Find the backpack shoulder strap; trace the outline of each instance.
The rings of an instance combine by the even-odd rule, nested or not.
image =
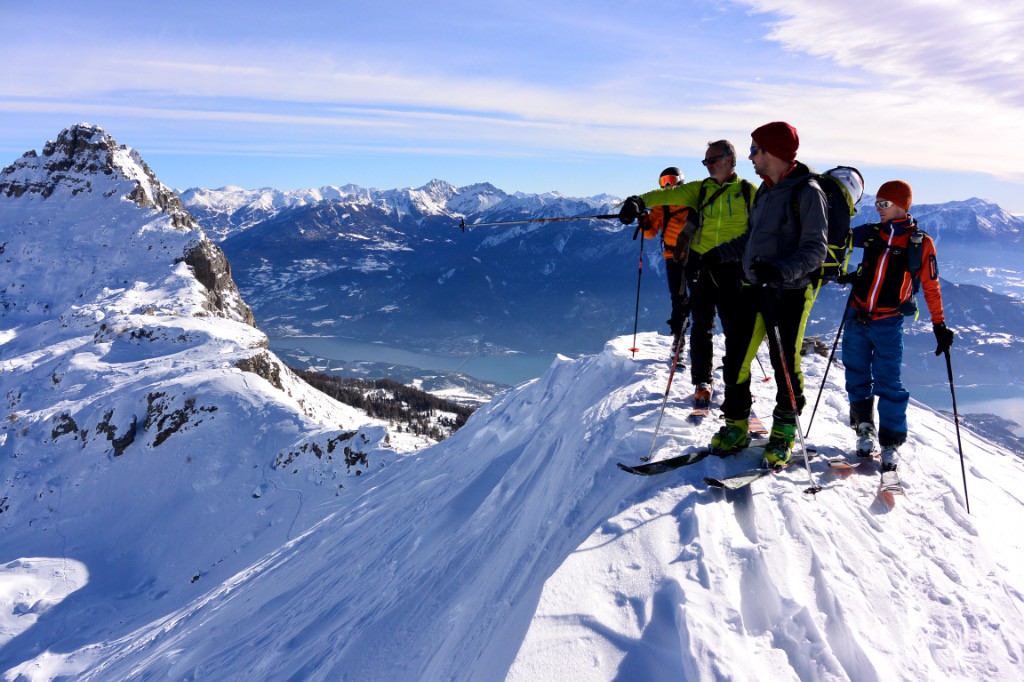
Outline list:
[[[817,179],[819,175],[810,172],[809,174],[799,179],[794,185],[790,195],[791,205],[791,210],[797,225],[798,229],[802,227],[802,221],[799,206],[800,198],[805,188],[810,185],[811,180]]]
[[[747,213],[749,217],[751,211],[753,202],[753,196],[756,189],[752,183],[744,179],[745,180],[741,180],[741,190],[746,207]]]
[[[697,223],[699,227],[703,222],[703,215],[704,199],[706,195],[706,188],[707,190],[706,179],[700,183],[696,205]]]
[[[727,187],[724,185],[717,190],[705,201],[707,179],[701,183],[698,196],[697,217],[697,223],[698,227],[702,226],[704,218],[704,209],[713,204],[718,197],[726,191]]]
[[[923,243],[924,239],[928,234],[922,230],[917,229],[910,234],[908,241],[908,252],[907,268],[912,278],[912,284],[913,292],[916,293],[920,288],[920,273],[923,263]]]

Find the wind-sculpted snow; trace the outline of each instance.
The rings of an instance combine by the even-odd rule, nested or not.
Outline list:
[[[915,403],[909,411],[912,432],[900,470],[908,492],[892,511],[876,499],[878,469],[838,478],[816,461],[813,473],[826,489],[814,498],[806,494],[807,472],[793,469],[733,494],[705,489],[700,478],[749,467],[757,459],[753,450],[653,478],[632,477],[616,469],[615,461],[636,462],[649,446],[667,376],[668,337],[644,333],[632,358],[630,336],[614,340],[597,357],[556,361],[543,377],[498,396],[451,439],[375,473],[372,486],[320,506],[324,521],[173,611],[150,599],[137,604],[149,623],[116,636],[84,638],[11,667],[8,676],[40,669],[90,679],[240,679],[791,680],[1017,679],[1024,659],[1023,537],[1016,531],[1023,505],[1024,463],[968,432],[963,432],[972,515],[966,514],[952,422]],[[712,418],[697,426],[686,421],[689,383],[677,375],[655,456],[662,459],[703,445],[719,424]],[[810,438],[824,454],[836,454],[852,444],[842,391],[833,379],[827,387]],[[767,416],[776,388],[755,381],[755,409]],[[808,385],[817,385],[825,364],[822,357],[806,357]]]

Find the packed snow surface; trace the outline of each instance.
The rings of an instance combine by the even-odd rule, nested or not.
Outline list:
[[[824,491],[810,497],[806,470],[794,468],[731,494],[709,489],[700,479],[741,470],[756,464],[756,448],[648,479],[617,470],[615,462],[636,463],[649,448],[667,380],[668,337],[643,334],[634,358],[631,338],[615,339],[598,356],[556,361],[543,377],[500,395],[452,438],[365,475],[360,486],[320,505],[323,520],[176,610],[166,611],[154,598],[128,598],[150,622],[116,635],[68,647],[59,637],[29,658],[6,654],[8,679],[49,679],[63,672],[89,679],[347,679],[826,680],[1019,679],[1024,661],[1024,539],[1020,533],[1024,463],[967,431],[962,433],[972,514],[966,512],[953,421],[914,403],[901,472],[908,493],[891,509],[876,497],[878,470],[867,466],[842,479],[817,460],[811,469]],[[688,423],[689,382],[677,374],[655,451],[658,460],[705,445],[720,422]],[[851,447],[840,372],[831,372],[810,438],[826,456]],[[755,410],[769,416],[776,386],[755,379]],[[803,359],[808,387],[817,387],[826,361],[812,355]],[[187,556],[194,540],[182,532],[177,550]],[[147,568],[159,577],[165,567],[155,561]]]

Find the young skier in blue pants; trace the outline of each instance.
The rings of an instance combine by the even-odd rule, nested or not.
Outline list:
[[[884,183],[878,191],[876,205],[880,219],[879,223],[860,226],[854,229],[854,246],[864,249],[863,261],[855,272],[840,277],[838,281],[854,285],[847,311],[842,353],[848,397],[850,402],[850,421],[858,436],[858,455],[869,457],[881,447],[882,487],[898,487],[898,448],[906,441],[908,429],[906,413],[910,395],[901,382],[903,350],[903,317],[917,312],[914,296],[919,287],[923,289],[937,343],[936,356],[949,349],[955,334],[945,325],[935,247],[931,237],[918,229],[916,221],[909,213],[913,195],[909,184],[898,180]],[[874,415],[876,397],[878,413],[878,427],[876,432]]]

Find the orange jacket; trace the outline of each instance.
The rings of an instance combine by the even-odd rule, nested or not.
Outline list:
[[[933,324],[944,322],[943,304],[940,290],[935,246],[930,236],[919,230],[914,219],[910,215],[905,220],[879,224],[860,225],[853,230],[853,246],[865,249],[863,259],[858,269],[859,277],[855,280],[851,305],[855,310],[869,314],[871,318],[876,319],[902,314],[914,293],[913,278],[909,270],[909,254],[911,235],[921,235],[921,266],[918,275]]]
[[[690,209],[685,206],[663,205],[665,206],[653,206],[646,216],[646,220],[641,220],[644,238],[652,239],[662,232],[663,254],[666,259],[673,258],[681,234],[686,225]],[[685,249],[689,244],[683,243],[680,258],[685,257]]]

